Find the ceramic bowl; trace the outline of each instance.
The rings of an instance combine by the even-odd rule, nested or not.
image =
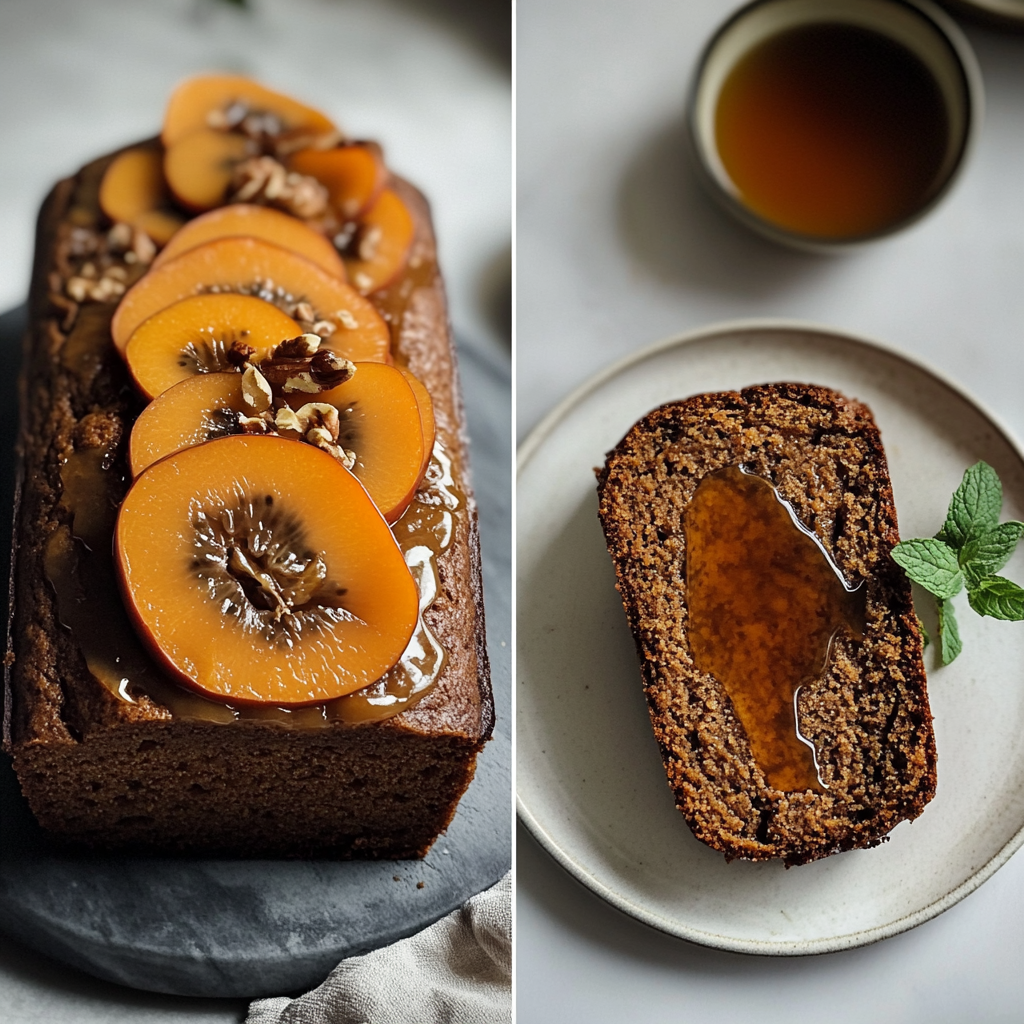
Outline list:
[[[927,0],[756,0],[734,14],[711,39],[699,61],[690,96],[688,116],[690,142],[701,177],[713,196],[740,221],[775,241],[806,250],[828,253],[847,251],[900,230],[920,219],[947,194],[966,162],[983,114],[983,86],[976,59],[963,33],[947,15]],[[835,239],[798,233],[762,217],[747,206],[724,165],[717,149],[715,123],[719,97],[731,71],[752,48],[787,30],[814,24],[849,24],[880,34],[910,50],[933,75],[945,106],[949,131],[944,156],[929,188],[911,213],[867,235]]]

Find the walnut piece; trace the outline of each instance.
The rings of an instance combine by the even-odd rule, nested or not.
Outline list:
[[[289,171],[278,161],[269,155],[250,158],[239,163],[235,169],[231,184],[230,202],[256,203],[275,207],[303,219],[320,216],[328,210],[328,190],[314,178]]]
[[[245,404],[259,414],[271,409],[273,402],[273,394],[269,383],[260,371],[253,364],[248,364],[243,372],[241,384]]]
[[[337,386],[351,378],[355,371],[354,363],[326,349],[319,349],[320,337],[314,334],[307,334],[295,339],[291,339],[278,346],[271,357],[260,362],[260,371],[274,390],[284,394],[295,393],[317,394]]]

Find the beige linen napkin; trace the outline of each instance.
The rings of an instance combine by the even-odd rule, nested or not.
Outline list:
[[[367,954],[342,961],[321,986],[294,1000],[282,997],[253,1001],[245,1024],[511,1024],[511,880],[509,872],[497,885],[470,899],[464,906],[414,936]]]

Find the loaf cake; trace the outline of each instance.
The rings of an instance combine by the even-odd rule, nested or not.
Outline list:
[[[128,616],[111,547],[115,518],[131,482],[128,439],[145,402],[111,336],[111,321],[125,292],[163,261],[158,251],[198,210],[237,200],[268,203],[266,180],[261,195],[221,192],[193,202],[187,189],[156,182],[162,198],[128,224],[113,222],[99,196],[111,166],[126,153],[155,154],[155,166],[168,168],[170,109],[162,137],[101,158],[55,186],[40,212],[22,374],[22,418],[5,694],[4,740],[29,806],[44,829],[62,841],[94,848],[213,855],[395,858],[423,856],[451,819],[494,725],[484,629],[479,547],[456,365],[428,205],[414,186],[384,171],[389,200],[407,210],[410,238],[389,280],[359,279],[366,247],[353,255],[356,283],[385,332],[387,350],[378,358],[413,375],[409,387],[425,386],[432,404],[437,443],[425,449],[419,487],[393,515],[393,535],[415,581],[412,638],[393,667],[363,688],[328,700],[217,697],[174,674]],[[254,120],[242,149],[273,175],[297,148],[307,143],[282,97],[277,120],[260,110],[260,87],[240,84]],[[302,209],[303,189],[317,187],[315,175],[288,171],[293,204],[275,204],[307,227],[313,226],[347,258],[345,231],[363,230],[353,209],[315,217]],[[229,132],[213,142],[237,144],[237,79],[213,79],[221,99],[201,131]],[[326,345],[344,335],[346,323],[305,322],[302,307],[266,280],[254,293],[276,304]],[[273,409],[258,416],[232,420],[231,432],[273,429]],[[348,144],[321,132],[309,163],[315,170],[324,150]],[[343,458],[335,421],[334,442],[321,431],[318,445]],[[194,452],[246,438],[209,441]],[[330,504],[332,495],[310,494],[309,501]],[[362,144],[380,166],[380,149]]]
[[[917,817],[935,793],[936,755],[922,657],[922,639],[908,581],[889,554],[899,540],[896,513],[881,437],[868,408],[825,387],[781,383],[695,397],[661,406],[636,423],[610,454],[598,476],[599,514],[617,576],[617,584],[638,651],[650,717],[676,804],[698,839],[731,858],[803,864],[836,852],[878,845],[899,822]],[[833,632],[830,653],[803,679],[789,708],[796,741],[813,748],[813,775],[790,782],[751,749],[763,750],[765,701],[738,712],[737,693],[708,669],[703,637],[710,627],[728,660],[752,642],[728,606],[711,606],[712,624],[698,624],[694,605],[706,583],[696,572],[744,572],[743,565],[697,565],[710,549],[699,533],[698,494],[732,475],[732,485],[768,491],[784,519],[791,515],[860,603],[860,625],[851,619]],[[764,543],[757,527],[741,521],[735,536],[754,547],[741,557],[756,558]],[[816,617],[794,614],[783,594],[781,618],[805,632]],[[754,596],[773,581],[741,584]],[[783,577],[792,566],[767,556]],[[786,590],[792,582],[784,577],[773,584]]]

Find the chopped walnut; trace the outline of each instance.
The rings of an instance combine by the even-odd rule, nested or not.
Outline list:
[[[335,234],[332,240],[336,248],[343,253],[347,251],[358,231],[358,224],[354,221],[349,221]]]
[[[135,228],[132,235],[131,250],[137,262],[145,266],[149,265],[156,256],[157,250],[155,242],[141,229]]]
[[[271,409],[273,402],[273,395],[270,385],[262,373],[253,364],[248,364],[243,373],[241,383],[244,403],[257,412],[261,413]]]
[[[254,416],[250,416],[240,413],[238,415],[238,423],[240,428],[243,433],[252,434],[266,434],[272,432],[272,423],[268,422],[266,418],[260,415]]]
[[[330,321],[324,320],[320,320],[312,323],[311,332],[322,338],[329,338],[337,329],[335,324]]]
[[[375,258],[380,243],[384,235],[383,229],[378,225],[372,225],[359,232],[358,247],[358,259],[365,261],[369,261]]]
[[[350,379],[355,372],[355,366],[351,361],[337,355],[329,350],[320,348],[312,358],[310,366],[313,379],[326,388],[333,388]]]
[[[112,267],[107,269],[102,277],[97,277],[96,268],[91,264],[86,264],[78,275],[72,276],[65,285],[65,293],[78,304],[86,301],[101,302],[108,302],[118,298],[126,291],[125,277],[122,268]],[[121,271],[121,274],[110,274],[112,270]]]
[[[241,370],[256,352],[256,349],[236,338],[232,342],[231,346],[225,351],[225,358],[228,364]]]
[[[356,370],[353,363],[325,349],[318,349],[311,353],[291,355],[279,345],[271,357],[261,362],[260,370],[273,389],[285,394],[294,393],[316,394],[335,387],[349,379]],[[319,338],[315,335],[304,335],[303,338],[315,338],[318,346]],[[298,344],[299,339],[294,339],[284,345]]]
[[[107,235],[107,241],[108,247],[112,252],[123,253],[131,247],[133,235],[133,229],[129,224],[122,222],[117,222],[110,230]]]
[[[275,348],[272,358],[289,359],[311,357],[319,350],[321,339],[319,335],[306,333],[297,337],[283,341]]]
[[[359,325],[354,315],[349,310],[341,309],[334,314],[336,318],[345,329],[352,330],[358,329]]]
[[[88,256],[97,252],[99,248],[99,238],[93,230],[83,227],[73,227],[68,237],[68,251],[70,256],[77,257]]]
[[[340,418],[336,407],[326,403],[310,402],[300,407],[295,413],[300,431],[307,435],[313,430],[326,430],[330,442],[337,442],[340,431]]]
[[[370,276],[362,272],[359,272],[354,275],[354,283],[359,291],[364,294],[368,293],[372,289],[373,281]]]
[[[313,322],[316,318],[316,312],[313,306],[308,301],[302,301],[297,304],[294,309],[293,315],[295,319],[308,322]]]
[[[270,155],[248,158],[237,165],[231,183],[231,202],[244,202],[259,203],[279,208],[300,218],[306,219],[322,215],[328,210],[328,190],[314,178],[289,171]]]
[[[289,406],[285,405],[277,410],[275,416],[275,426],[278,432],[294,433],[301,438],[304,432],[302,424],[297,415]]]

